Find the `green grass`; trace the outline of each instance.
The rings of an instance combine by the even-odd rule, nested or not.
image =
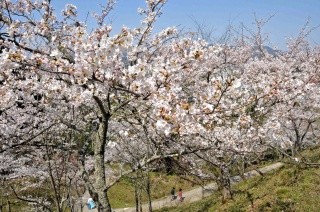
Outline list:
[[[203,212],[208,211],[320,211],[320,201],[317,200],[320,195],[320,168],[310,168],[303,166],[291,165],[289,164],[279,170],[272,173],[267,174],[262,177],[256,177],[233,186],[234,194],[234,199],[221,204],[221,196],[217,193],[200,201],[190,204],[183,203],[178,207],[161,209],[161,211],[190,211],[194,212],[199,211]],[[177,189],[181,188],[185,191],[192,189],[197,186],[188,180],[184,180],[177,176],[158,173],[150,173],[152,199],[154,200],[170,195],[170,191],[173,186]],[[123,178],[120,182],[113,186],[108,192],[109,199],[113,208],[132,207],[135,205],[134,198],[134,188],[132,182],[127,178]],[[301,154],[308,162],[315,163],[320,162],[320,148],[304,150]],[[12,211],[22,211],[26,204],[18,200],[12,194],[9,197]],[[6,206],[6,199],[2,194],[4,187],[0,191],[0,204],[3,203],[2,211],[7,211]],[[262,163],[247,168],[247,170],[264,166],[273,161],[264,161]],[[33,192],[46,195],[50,186],[43,188]],[[19,182],[15,181],[15,186],[22,187],[24,182]],[[144,191],[143,201],[147,203],[147,198]],[[34,193],[28,189],[27,193]]]
[[[195,185],[191,182],[174,175],[168,175],[160,173],[150,173],[151,185],[151,196],[153,200],[165,197],[170,195],[170,190],[171,192],[172,187],[176,187],[176,191],[180,188],[187,190],[192,189]],[[113,208],[131,207],[135,206],[134,197],[134,187],[130,180],[124,177],[121,181],[109,189],[108,193],[111,204]],[[143,200],[145,202],[147,202],[147,197],[144,191]]]
[[[151,193],[152,199],[158,199],[170,195],[171,188],[174,186],[178,189],[179,188],[183,188],[184,190],[188,190],[196,186],[191,182],[183,179],[177,176],[173,175],[168,175],[160,173],[150,173],[151,185]],[[123,178],[123,179],[108,190],[108,194],[110,202],[113,208],[131,207],[135,206],[134,191],[134,187],[131,181],[127,178]],[[53,191],[50,185],[49,185],[35,189],[37,190],[28,189],[23,192],[19,192],[19,195],[33,195],[51,197],[53,198]],[[10,205],[12,211],[24,211],[28,209],[27,203],[16,199],[8,185],[7,189],[10,191],[8,198]],[[0,191],[0,209],[3,204],[2,210],[6,212],[7,211],[7,199],[2,193],[5,188],[3,186]],[[33,180],[27,179],[20,180],[22,181],[16,180],[12,183],[17,188],[23,188],[25,183],[33,183]],[[142,197],[144,202],[147,202],[146,192],[144,192]],[[53,201],[53,199],[50,200]]]
[[[40,203],[42,198],[51,203],[52,203],[51,207],[53,211],[57,211],[56,205],[54,203],[54,191],[50,182],[46,181],[42,182],[41,186],[37,187],[30,187],[26,188],[26,186],[36,184],[39,180],[28,177],[23,178],[4,181],[0,188],[0,212],[13,211],[11,212],[30,211],[32,207],[26,201],[20,200],[14,195],[14,193],[10,187],[11,185],[15,189],[19,197],[26,199],[37,199]],[[63,184],[61,184],[62,188],[60,189],[66,189]],[[71,210],[67,209],[63,211],[67,212]],[[73,195],[76,196],[75,192],[73,192]]]
[[[11,182],[7,181],[7,182],[2,184],[0,191],[0,211],[4,212],[9,211],[9,207],[11,212],[12,211],[24,211],[29,210],[29,205],[28,207],[27,203],[17,199],[15,195],[13,193],[11,187],[10,189],[10,185],[14,187],[17,192],[19,196],[31,198],[35,196],[46,196],[49,194],[53,193],[51,190],[46,189],[51,187],[46,185],[40,187],[36,190],[30,188],[22,191],[19,191],[20,189],[25,187],[26,184],[32,184],[36,181],[34,179],[30,179],[24,178],[26,179],[17,179]]]
[[[307,167],[302,165],[296,165],[288,164],[279,170],[268,174],[247,180],[238,184],[233,187],[234,193],[234,198],[223,204],[219,193],[216,193],[200,201],[186,205],[182,204],[180,207],[166,208],[158,210],[162,212],[192,212],[231,211],[289,211],[299,211],[303,212],[308,211],[320,211],[320,203],[319,199],[320,195],[320,169],[318,168]],[[320,148],[310,150],[305,150],[302,154],[309,162],[318,163],[320,162]]]

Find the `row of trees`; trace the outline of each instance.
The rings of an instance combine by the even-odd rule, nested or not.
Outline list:
[[[153,33],[153,27],[166,1],[162,0],[146,0],[146,8],[138,10],[142,17],[141,25],[133,29],[123,27],[119,33],[112,33],[112,27],[103,21],[116,3],[110,0],[97,17],[97,27],[92,30],[78,19],[76,7],[68,4],[61,14],[57,15],[49,0],[40,1],[20,0],[15,1],[3,0],[0,4],[0,99],[0,162],[2,179],[11,180],[2,187],[4,194],[14,193],[17,198],[28,202],[41,210],[54,210],[63,211],[67,208],[74,209],[77,200],[86,189],[97,200],[99,211],[111,211],[107,192],[122,176],[135,172],[137,179],[148,179],[148,173],[165,164],[179,163],[180,169],[204,179],[213,179],[217,181],[226,199],[232,196],[230,187],[230,170],[236,161],[244,161],[253,153],[258,155],[270,148],[291,149],[293,155],[306,144],[317,142],[319,116],[320,46],[311,47],[305,39],[309,31],[304,28],[299,36],[289,42],[287,51],[268,52],[264,45],[261,29],[266,22],[256,19],[257,33],[234,33],[233,39],[227,43],[213,44],[201,39],[195,39],[194,34],[182,33],[174,28],[168,28],[158,33]],[[45,195],[35,196],[47,184],[55,193],[52,199]],[[110,169],[108,163],[125,164],[128,168]],[[33,195],[25,194],[29,186],[34,190]],[[151,201],[149,180],[147,180],[147,192]]]

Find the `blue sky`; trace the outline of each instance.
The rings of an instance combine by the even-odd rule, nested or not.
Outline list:
[[[260,18],[267,18],[271,15],[275,15],[267,24],[264,29],[263,33],[269,33],[270,45],[278,46],[280,48],[285,48],[286,40],[290,37],[296,36],[309,18],[310,18],[310,27],[314,27],[320,25],[320,0],[225,0],[169,0],[163,9],[163,14],[158,21],[155,30],[158,31],[169,26],[179,26],[180,28],[191,29],[195,28],[194,20],[203,25],[206,25],[208,29],[213,29],[213,35],[217,37],[221,36],[229,23],[237,27],[242,23],[253,29],[254,13]],[[141,17],[137,14],[137,8],[145,6],[144,0],[118,0],[114,10],[107,19],[112,22],[113,28],[115,33],[119,31],[122,26],[135,27],[139,25]],[[88,12],[99,12],[99,4],[104,4],[106,0],[54,0],[53,4],[59,12],[67,2],[77,6],[80,18],[84,20]],[[317,45],[320,45],[320,28],[317,28],[309,37],[310,42]],[[95,25],[92,18],[88,20],[88,25]]]

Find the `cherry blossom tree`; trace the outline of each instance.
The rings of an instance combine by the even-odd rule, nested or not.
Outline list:
[[[281,102],[275,106],[272,111],[272,115],[268,121],[269,138],[272,145],[280,147],[285,150],[292,150],[291,156],[296,155],[303,146],[313,145],[318,143],[319,133],[319,95],[319,51],[318,47],[312,48],[301,38],[298,38],[290,43],[290,49],[282,59],[287,65],[285,75],[283,78],[277,99]]]
[[[21,167],[31,161],[32,157],[26,159],[30,152],[42,153],[46,163],[37,158],[37,164],[44,167],[54,189],[56,205],[61,209],[64,195],[57,188],[60,176],[79,176],[77,171],[60,173],[61,164],[54,165],[53,161],[61,153],[70,151],[69,157],[79,158],[81,164],[75,163],[76,159],[66,162],[69,168],[79,166],[84,185],[97,202],[99,211],[112,211],[106,191],[125,174],[137,170],[152,170],[152,163],[160,159],[181,157],[185,160],[201,159],[220,170],[218,181],[226,198],[230,198],[230,167],[236,157],[265,150],[267,146],[290,141],[298,149],[305,138],[314,136],[319,115],[319,94],[319,48],[310,49],[302,38],[298,38],[286,53],[275,55],[268,53],[263,46],[265,41],[261,34],[261,28],[265,22],[259,20],[257,34],[252,34],[253,39],[237,39],[229,44],[217,45],[186,35],[179,34],[175,28],[168,28],[158,33],[153,33],[153,27],[166,1],[162,0],[146,0],[146,7],[139,9],[142,19],[141,25],[132,29],[123,26],[120,32],[113,33],[112,26],[105,24],[104,20],[113,8],[115,1],[109,1],[99,14],[95,14],[97,25],[92,31],[78,18],[76,6],[67,4],[61,15],[57,14],[50,0],[39,1],[19,0],[15,1],[3,0],[0,4],[0,68],[0,99],[0,129],[2,169]],[[119,173],[107,167],[111,160],[131,164],[131,169]],[[191,172],[201,172],[194,161],[189,161]],[[54,142],[48,146],[48,140]]]
[[[54,126],[59,126],[61,130],[68,128],[84,132],[91,121],[96,120],[96,130],[92,137],[92,142],[94,158],[94,171],[95,181],[93,189],[98,198],[98,204],[99,210],[107,211],[111,210],[107,195],[107,190],[105,170],[105,155],[108,144],[108,133],[110,124],[117,120],[116,114],[130,103],[139,99],[147,99],[151,92],[162,84],[156,84],[157,72],[150,71],[159,65],[158,49],[169,38],[175,34],[173,29],[168,29],[155,36],[151,35],[151,31],[165,1],[147,1],[146,9],[141,9],[140,13],[145,16],[140,27],[132,30],[124,27],[119,34],[110,37],[111,27],[102,23],[109,10],[107,6],[103,11],[103,15],[98,16],[99,27],[89,33],[84,24],[77,20],[77,14],[76,7],[68,4],[62,14],[62,19],[56,17],[50,1],[26,1],[22,0],[17,2],[1,1],[1,43],[3,47],[1,55],[1,67],[5,70],[1,75],[1,97],[5,100],[1,106],[1,116],[5,118],[1,126],[1,138],[6,141],[3,151],[34,142],[40,142],[38,137]],[[81,107],[86,107],[88,113],[81,117],[83,122],[75,122],[74,115],[78,115]]]

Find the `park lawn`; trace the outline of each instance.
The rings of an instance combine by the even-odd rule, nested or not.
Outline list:
[[[29,185],[36,184],[37,180],[29,177],[25,177],[27,178],[15,179],[12,181],[8,181],[6,185],[1,185],[3,186],[0,191],[0,212],[7,212],[14,211],[12,212],[19,211],[28,211],[32,210],[30,206],[27,202],[20,200],[12,193],[12,189],[13,188],[17,191],[19,191],[19,197],[21,197],[25,199],[33,199],[35,196],[40,197],[38,196],[46,197],[50,196],[53,197],[53,191],[51,188],[50,182],[44,182],[42,185],[35,189],[31,187],[29,187]],[[11,189],[10,187],[11,185],[13,187]],[[52,198],[51,201],[53,201]]]
[[[256,177],[233,186],[235,192],[234,199],[222,205],[220,195],[217,193],[200,201],[187,205],[185,202],[181,207],[171,208],[166,208],[160,211],[318,211],[320,208],[320,201],[311,197],[316,197],[320,196],[320,169],[288,164],[283,168],[278,171],[264,175],[263,177]],[[170,191],[173,186],[177,189],[181,188],[185,191],[195,188],[197,185],[176,175],[168,175],[164,173],[150,172],[151,184],[151,192],[153,200],[165,197],[170,195]],[[113,208],[133,207],[135,205],[134,196],[134,189],[133,185],[128,178],[124,178],[108,190],[109,199]],[[0,194],[0,204],[3,205],[2,211],[8,211],[6,203],[9,199],[12,211],[22,211],[27,205],[23,202],[19,201],[13,196],[8,196],[8,200],[3,194]],[[301,155],[306,158],[310,162],[315,163],[320,162],[320,148],[313,148],[315,149],[304,150]],[[25,193],[33,194],[34,192],[41,193],[45,196],[50,192],[47,188],[43,188],[36,191],[26,190]],[[248,167],[247,171],[273,162],[271,161],[263,161],[255,166]],[[23,182],[15,182],[15,186],[20,187],[25,183]],[[143,195],[144,202],[147,202],[147,196]]]
[[[185,191],[201,186],[192,182],[192,177],[187,177],[184,179],[176,175],[168,175],[164,173],[156,172],[150,172],[151,184],[151,195],[153,200],[159,199],[170,195],[171,188],[175,187],[177,192],[180,187]],[[114,208],[120,208],[133,207],[135,206],[134,187],[128,178],[124,177],[116,184],[108,190],[108,194],[111,205]],[[259,161],[259,164],[251,165],[245,169],[246,172],[252,170],[260,168],[265,166],[270,165],[275,162],[274,159],[276,158],[269,158],[271,159]],[[143,196],[143,200],[146,204],[147,200],[146,192],[145,192]],[[231,171],[237,174],[237,170],[233,170]],[[209,181],[206,183],[210,183]],[[276,157],[276,155],[273,156]]]
[[[151,186],[151,190],[152,200],[157,199],[165,197],[170,195],[171,188],[175,186],[177,189],[181,188],[185,190],[191,189],[196,185],[188,180],[183,179],[175,175],[169,175],[162,173],[154,172],[150,172]],[[123,177],[121,180],[108,190],[108,195],[112,208],[118,208],[131,207],[135,206],[134,187],[132,182],[127,177]],[[17,199],[10,191],[10,195],[8,197],[1,193],[0,194],[0,209],[3,208],[0,211],[22,211],[29,210],[29,207],[27,203]],[[48,184],[48,186],[41,187],[36,189],[28,188],[22,193],[27,196],[33,195],[44,196],[48,197],[49,196],[53,197],[53,190],[51,189],[51,185]],[[26,179],[22,179],[20,180],[15,180],[11,182],[17,188],[23,188],[27,182],[28,185],[30,182]],[[144,202],[147,202],[147,196],[145,192],[144,192],[142,197]],[[11,202],[10,203],[10,210],[8,207],[7,201]],[[9,187],[7,189],[11,190]]]
[[[288,164],[279,170],[274,171],[263,176],[258,176],[247,180],[233,186],[234,191],[234,198],[222,204],[220,193],[216,193],[200,201],[189,204],[185,203],[177,207],[169,208],[164,208],[157,211],[166,212],[200,212],[226,211],[230,212],[251,211],[320,211],[320,203],[319,199],[320,193],[320,169],[317,167],[309,167],[302,165]],[[305,150],[302,154],[302,156],[307,158],[308,162],[316,163],[320,163],[320,148],[310,150]]]
[[[188,190],[193,189],[196,185],[190,181],[179,177],[175,175],[168,175],[164,173],[152,172],[150,173],[151,183],[151,195],[153,200],[165,197],[170,195],[170,192],[173,186],[177,191],[180,187],[184,190]],[[116,184],[108,190],[108,194],[110,202],[113,208],[131,207],[135,206],[134,187],[128,178],[123,178],[120,182]],[[144,202],[147,202],[147,197],[145,191],[142,197]]]

